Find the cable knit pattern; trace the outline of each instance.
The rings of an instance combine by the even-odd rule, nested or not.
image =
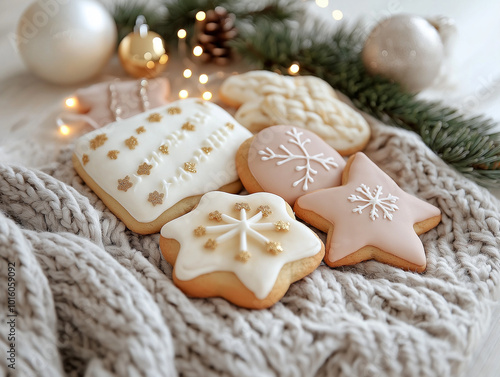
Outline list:
[[[490,304],[499,293],[500,263],[500,202],[484,189],[465,179],[434,156],[414,134],[380,125],[373,125],[373,138],[365,152],[405,190],[440,208],[444,217],[438,227],[421,236],[427,255],[427,271],[422,274],[407,272],[373,261],[336,269],[322,265],[308,277],[293,284],[283,299],[268,310],[253,311],[238,308],[221,299],[190,299],[173,285],[170,266],[162,259],[157,235],[140,236],[128,230],[83,183],[73,170],[70,149],[63,151],[58,161],[41,172],[17,166],[0,165],[0,278],[1,326],[6,324],[7,262],[16,262],[17,360],[18,376],[336,376],[458,376],[489,324]],[[7,346],[7,331],[2,327],[0,333],[0,344]],[[0,359],[1,376],[8,371],[4,355]]]

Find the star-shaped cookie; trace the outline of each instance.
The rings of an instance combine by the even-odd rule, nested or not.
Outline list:
[[[348,160],[342,179],[342,186],[320,190],[302,196],[295,203],[294,210],[297,216],[328,234],[326,248],[325,263],[332,267],[355,264],[365,260],[373,259],[408,270],[423,272],[427,266],[424,248],[418,236],[438,225],[441,219],[440,209],[405,192],[385,173],[380,169],[363,153],[357,153]]]
[[[303,224],[296,220],[290,206],[281,198],[271,193],[258,193],[246,196],[235,195],[216,191],[205,194],[195,210],[164,225],[161,231],[160,246],[165,259],[174,266],[173,273],[174,283],[189,296],[198,297],[222,297],[239,306],[257,309],[269,307],[282,298],[291,284],[309,274],[320,264],[324,254],[324,246],[315,233]]]

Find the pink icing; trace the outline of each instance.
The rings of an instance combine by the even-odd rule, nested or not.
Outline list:
[[[334,228],[326,246],[328,259],[332,263],[345,257],[368,245],[374,246],[414,264],[421,266],[426,264],[424,248],[418,236],[413,229],[414,224],[436,216],[440,215],[440,210],[432,205],[417,198],[405,192],[386,174],[380,169],[363,153],[357,153],[349,171],[348,183],[339,187],[322,190],[304,196],[298,199],[297,205],[304,209],[312,211],[334,224]],[[398,209],[389,212],[393,219],[385,218],[382,209],[378,207],[378,217],[373,220],[370,216],[370,207],[363,209],[361,213],[352,211],[358,207],[367,203],[349,200],[350,195],[365,196],[360,192],[355,190],[363,184],[370,188],[371,193],[377,186],[381,186],[381,198],[386,198],[389,194],[398,198],[394,202]]]
[[[340,185],[342,172],[345,165],[343,158],[330,146],[318,136],[312,132],[298,127],[280,125],[267,128],[257,134],[250,146],[248,157],[248,165],[251,173],[263,190],[283,197],[288,203],[293,204],[298,197],[318,189],[332,187]],[[305,158],[306,154],[310,156],[309,160]]]

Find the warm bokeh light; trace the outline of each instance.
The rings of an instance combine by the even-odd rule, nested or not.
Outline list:
[[[146,63],[146,67],[150,69],[153,69],[155,67],[155,63],[153,61],[149,61]]]
[[[208,91],[207,91],[203,93],[202,96],[203,99],[208,101],[209,100],[212,98],[212,93]]]
[[[198,21],[202,21],[205,20],[206,16],[206,13],[204,11],[200,11],[198,12],[197,12],[195,17]]]
[[[65,99],[65,103],[67,107],[72,108],[76,106],[77,102],[76,98],[72,97]]]
[[[61,125],[59,128],[60,133],[65,136],[69,134],[70,133],[70,129],[69,126],[65,125]]]
[[[202,55],[203,51],[203,48],[202,47],[198,45],[193,48],[193,55],[198,57]]]
[[[183,89],[179,91],[179,98],[184,99],[188,97],[189,95],[188,91],[184,89]]]
[[[327,0],[316,0],[315,2],[317,6],[322,7],[320,8],[324,8],[328,7],[329,1]]]
[[[186,38],[187,34],[186,30],[184,29],[179,29],[177,33],[178,38],[182,39]]]
[[[297,74],[299,72],[300,68],[300,67],[297,63],[293,63],[289,68],[288,70],[290,74]]]
[[[185,69],[183,72],[183,76],[186,78],[190,78],[192,75],[192,71],[189,69]]]
[[[167,54],[163,54],[160,58],[159,60],[159,64],[166,64],[168,61],[168,56]]]
[[[199,77],[199,82],[202,84],[206,84],[208,81],[208,76],[205,74],[201,74]]]
[[[332,13],[332,15],[333,19],[339,21],[337,20],[342,20],[343,16],[343,15],[342,11],[338,10],[334,10]]]

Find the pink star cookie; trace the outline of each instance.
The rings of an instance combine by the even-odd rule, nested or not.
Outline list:
[[[438,225],[441,219],[441,214],[439,209],[405,192],[385,173],[380,169],[363,153],[357,153],[348,160],[342,179],[342,186],[320,190],[304,195],[297,200],[294,207],[297,216],[328,234],[326,248],[325,263],[332,267],[355,264],[363,261],[372,259],[408,270],[423,272],[427,266],[424,248],[418,236]]]

